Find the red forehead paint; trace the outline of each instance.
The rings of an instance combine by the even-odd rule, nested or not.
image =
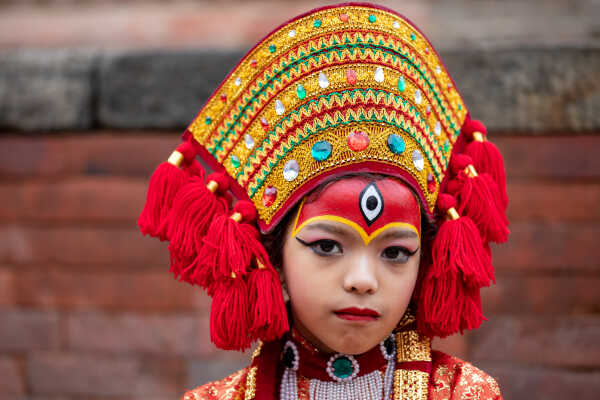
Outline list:
[[[294,226],[294,235],[309,221],[319,219],[335,220],[357,226],[362,229],[368,238],[366,242],[372,239],[372,235],[388,227],[397,226],[405,226],[413,229],[420,237],[420,207],[418,201],[408,187],[401,182],[391,178],[386,178],[379,180],[370,180],[360,177],[355,177],[340,180],[329,185],[319,194],[317,200],[301,204]]]

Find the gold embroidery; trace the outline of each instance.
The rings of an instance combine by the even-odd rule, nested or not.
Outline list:
[[[431,213],[456,138],[467,114],[467,110],[444,66],[426,38],[407,21],[394,13],[366,6],[345,6],[316,11],[283,26],[260,43],[245,57],[208,102],[188,128],[195,137],[245,190],[254,203],[262,220],[268,224],[294,191],[310,179],[337,168],[367,161],[397,167],[415,179]],[[349,150],[346,143],[347,130],[360,129],[368,132],[371,143],[367,149],[355,153]],[[312,145],[319,140],[328,140],[333,148],[331,156],[323,162],[317,162],[311,156]],[[386,138],[391,133],[400,134],[406,145],[405,151],[398,155],[387,149]],[[300,166],[299,176],[290,183],[282,177],[283,165],[294,158]],[[277,190],[276,200],[266,208],[262,203],[264,189],[273,185]],[[417,149],[423,154],[424,167],[416,169],[412,158],[412,152]],[[322,88],[317,77],[320,72],[327,74],[329,84]],[[349,67],[355,71],[356,79],[351,82],[346,78]],[[374,77],[377,68],[382,70],[384,79]],[[275,109],[275,100],[280,101],[285,110]],[[348,20],[339,19],[340,14],[348,14]],[[427,184],[429,174],[435,182]]]
[[[414,150],[421,150],[414,140],[404,133],[396,130],[393,131],[404,139],[406,149],[402,154],[396,155],[386,150],[388,133],[391,129],[386,126],[372,125],[366,128],[361,124],[351,124],[343,127],[327,129],[314,137],[309,138],[303,143],[292,150],[272,169],[271,173],[265,176],[261,175],[255,176],[255,180],[260,177],[265,179],[264,183],[253,198],[254,203],[261,218],[268,222],[279,208],[297,188],[309,180],[328,171],[336,169],[343,165],[351,165],[368,161],[376,161],[381,164],[400,166],[414,178],[420,187],[431,210],[433,209],[437,193],[429,193],[427,186],[427,175],[433,172],[429,163],[425,161],[423,171],[417,170],[412,160],[412,154]],[[364,151],[354,152],[346,146],[347,137],[353,130],[361,130],[368,134],[370,141],[369,145]],[[332,144],[332,152],[330,157],[322,162],[317,161],[312,158],[311,150],[314,143],[321,140],[325,140]],[[301,167],[297,178],[291,182],[287,182],[283,177],[284,161],[289,159],[295,159]],[[261,200],[265,189],[270,186],[275,186],[278,191],[276,203],[269,207],[265,207]],[[287,144],[282,145],[290,148]]]
[[[252,354],[251,360],[253,361],[254,359],[260,355],[263,346],[263,342],[259,340],[255,349]]]
[[[429,338],[419,334],[417,331],[411,330],[412,331],[396,332],[396,340],[398,345],[397,358],[397,362],[418,361],[431,361],[431,353],[430,340]]]
[[[250,368],[247,375],[246,380],[246,384],[244,396],[244,400],[251,400],[255,397],[256,381],[256,377],[257,367],[255,366]]]
[[[394,376],[394,400],[426,400],[428,395],[428,390],[429,374],[425,372],[416,370],[406,370],[400,369],[395,371]]]

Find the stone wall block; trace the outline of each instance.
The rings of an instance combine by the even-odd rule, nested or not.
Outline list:
[[[140,52],[138,53],[113,53],[104,56],[99,66],[99,95],[98,108],[99,124],[106,127],[129,128],[184,128],[191,122],[214,89],[219,85],[229,71],[241,57],[240,53],[198,52]]]
[[[89,51],[61,50],[23,50],[19,51],[0,51],[0,128],[30,131],[64,129],[68,130],[89,128],[93,125],[94,73],[96,53]]]
[[[483,120],[491,131],[518,131],[539,134],[560,131],[583,131],[597,129],[600,125],[600,115],[597,111],[600,105],[600,49],[591,48],[585,49],[572,48],[566,49],[546,48],[528,49],[524,48],[516,50],[472,51],[451,52],[442,55],[444,60],[462,95],[473,118]]]

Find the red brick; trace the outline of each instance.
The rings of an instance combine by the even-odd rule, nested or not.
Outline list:
[[[185,368],[181,360],[170,358],[122,356],[94,354],[81,354],[54,352],[37,352],[28,359],[27,370],[29,386],[33,395],[67,395],[104,396],[166,396],[180,396],[185,378]]]
[[[600,159],[592,149],[600,149],[600,136],[595,135],[583,136],[563,135],[565,136],[542,136],[538,137],[522,136],[491,137],[490,140],[497,144],[503,155],[508,178],[509,181],[535,178],[558,179],[569,181],[594,178],[600,177]]]
[[[111,175],[148,177],[159,163],[166,160],[172,151],[180,142],[180,132],[168,132],[149,134],[131,131],[123,132],[108,131],[95,134],[77,132],[71,133],[67,136],[43,135],[28,138],[4,135],[0,140],[0,178],[9,179],[21,179],[25,177],[61,177],[75,175]]]
[[[523,220],[552,221],[600,221],[600,184],[594,183],[526,182],[517,182],[507,185],[509,199],[508,216],[510,221],[515,222]]]
[[[0,269],[0,306],[12,305],[16,304],[16,297],[14,287],[15,287],[14,276],[13,272],[5,269]]]
[[[600,337],[600,317],[596,315],[569,316],[565,315],[546,316],[524,315],[516,317],[510,316],[503,317],[497,316],[484,323],[479,331],[469,335],[470,343],[470,359],[485,361],[499,361],[535,365],[556,366],[578,368],[600,368],[600,346],[598,346],[598,337]]]
[[[59,344],[59,319],[56,312],[48,311],[25,310],[17,309],[1,309],[0,316],[0,350],[9,352],[16,351],[31,351],[39,349],[55,349]]]
[[[215,347],[211,343],[209,337],[208,317],[190,314],[184,315],[157,315],[109,314],[97,312],[73,312],[68,315],[66,329],[68,340],[67,346],[72,350],[81,351],[99,351],[103,353],[126,354],[139,353],[161,355],[179,355],[183,356],[202,355],[207,355],[215,351]]]
[[[41,270],[0,270],[0,279],[4,273],[13,284],[14,294],[10,304],[48,308],[75,309],[96,309],[154,311],[194,310],[206,312],[209,306],[209,298],[202,289],[174,280],[172,276],[166,269],[161,272],[145,272],[131,273],[105,272],[101,273],[64,271],[48,268]]]
[[[0,219],[11,221],[22,219],[29,220],[88,221],[106,223],[116,221],[135,222],[144,204],[148,181],[144,179],[134,179],[98,177],[89,177],[72,179],[56,182],[33,181],[22,183],[0,184],[0,198],[7,199],[0,204]]]
[[[485,314],[492,318],[499,314],[592,314],[600,312],[600,276],[513,276],[499,275],[497,279],[497,284],[489,288],[484,289],[482,293]]]
[[[53,263],[75,265],[82,268],[93,266],[104,265],[103,269],[117,268],[121,271],[125,266],[128,270],[158,267],[168,269],[169,261],[167,243],[151,238],[142,236],[133,222],[130,228],[106,228],[72,227],[68,226],[60,227],[49,227],[45,226],[27,227],[14,225],[8,226],[0,226],[0,235],[3,239],[0,243],[0,262],[20,264],[36,264]]]
[[[19,364],[17,360],[13,358],[5,356],[0,356],[0,396],[13,395],[24,395],[25,389],[24,380],[21,373]]]
[[[600,258],[589,256],[595,253],[600,235],[600,224],[592,222],[586,223],[549,223],[519,222],[511,224],[510,228],[511,232],[507,243],[493,247],[494,263],[497,271],[554,271],[581,272],[600,271]]]
[[[524,366],[511,365],[485,364],[477,366],[484,368],[486,372],[490,374],[497,379],[504,398],[514,400],[529,400],[533,398],[549,400],[576,399],[581,400],[596,400],[600,391],[600,371],[575,371]]]

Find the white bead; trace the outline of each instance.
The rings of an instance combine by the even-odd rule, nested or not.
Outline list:
[[[325,73],[321,72],[319,73],[318,82],[320,87],[324,89],[328,87],[329,85],[329,81]]]
[[[381,83],[384,81],[385,77],[384,72],[382,67],[377,67],[374,73],[374,78],[376,82]]]

